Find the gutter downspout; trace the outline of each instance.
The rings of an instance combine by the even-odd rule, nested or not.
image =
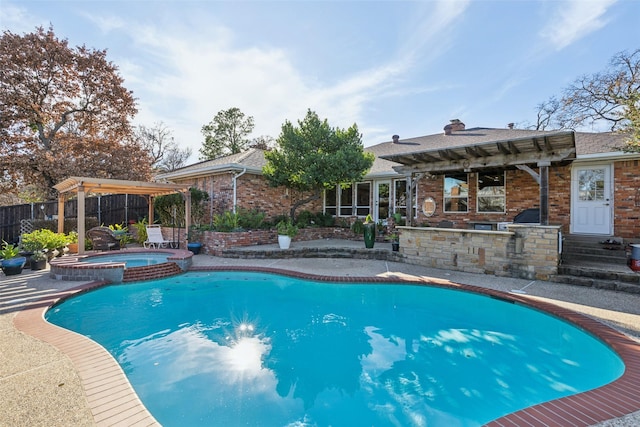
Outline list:
[[[233,176],[233,213],[236,213],[237,195],[237,178],[243,175],[247,172],[247,168],[245,167],[242,172],[238,173]]]

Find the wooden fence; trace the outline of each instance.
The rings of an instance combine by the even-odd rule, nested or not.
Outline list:
[[[128,224],[130,220],[137,221],[148,216],[148,201],[144,196],[119,194],[90,197],[85,199],[85,213],[87,218],[92,217],[98,225]],[[58,201],[35,203],[0,207],[0,239],[9,242],[17,242],[21,232],[20,228],[22,220],[40,221],[57,219]],[[77,216],[77,199],[65,201],[65,223],[76,220]]]

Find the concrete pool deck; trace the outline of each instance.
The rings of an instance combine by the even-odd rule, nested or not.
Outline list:
[[[90,408],[91,395],[87,393],[85,384],[81,381],[78,369],[72,362],[72,358],[55,347],[18,330],[14,323],[17,314],[35,308],[42,310],[43,304],[36,302],[44,297],[55,298],[57,294],[77,286],[79,282],[50,280],[47,270],[31,272],[26,269],[21,275],[0,277],[0,426],[37,425],[56,426],[126,425],[148,425],[154,421],[142,416],[123,419],[116,414],[96,419]],[[382,261],[343,258],[235,259],[199,255],[193,257],[193,267],[232,267],[241,266],[279,269],[317,275],[349,277],[367,277],[434,278],[507,292],[523,289],[526,293],[518,296],[543,301],[584,314],[620,331],[640,343],[640,295],[544,282],[473,274],[426,268],[408,264]],[[640,411],[633,414],[594,425],[605,426],[640,426]],[[300,245],[336,245],[332,241],[294,242],[293,247]],[[352,242],[360,248],[362,242]],[[351,244],[340,240],[340,245]]]

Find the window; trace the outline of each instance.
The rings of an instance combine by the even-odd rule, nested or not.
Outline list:
[[[445,175],[444,180],[444,212],[468,212],[468,181],[467,174],[452,174],[450,175]]]
[[[335,186],[334,188],[325,190],[325,213],[331,215],[336,216],[337,212],[337,189]]]
[[[338,186],[332,189],[325,190],[324,213],[336,216],[350,216],[354,215],[354,208],[356,216],[365,216],[370,213],[370,205],[371,185],[370,181],[365,183],[357,183],[345,188]]]
[[[353,188],[350,186],[346,188],[340,188],[340,200],[339,204],[340,208],[339,207],[340,216],[349,216],[353,215]]]
[[[486,213],[497,212],[501,213],[505,212],[506,208],[505,176],[503,171],[495,173],[478,173],[478,187],[477,200],[478,212],[482,212]]]
[[[355,185],[356,191],[356,216],[367,216],[370,212],[370,203],[371,187],[371,183],[367,182],[368,183],[358,183]]]
[[[403,216],[406,216],[406,180],[396,180],[394,183],[394,213],[399,213]]]

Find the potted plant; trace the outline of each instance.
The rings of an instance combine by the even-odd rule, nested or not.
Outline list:
[[[76,231],[72,231],[67,234],[68,243],[69,242],[67,246],[69,250],[70,253],[78,253],[78,234]]]
[[[371,215],[367,215],[363,224],[363,230],[365,245],[366,248],[373,248],[375,240],[376,228],[377,224],[374,221]]]
[[[20,274],[26,262],[26,257],[20,255],[19,257],[20,251],[14,244],[10,244],[3,240],[2,250],[0,248],[0,258],[2,258],[1,266],[2,270],[7,276]]]
[[[200,240],[200,233],[195,226],[191,226],[187,238],[188,242],[187,245],[187,249],[195,255],[199,254],[202,247],[202,243],[196,240]]]
[[[63,233],[57,233],[47,229],[39,229],[29,233],[22,234],[22,242],[23,248],[32,252],[35,252],[39,250],[44,250],[48,258],[50,259],[57,254],[62,254],[68,243],[68,236]]]
[[[389,235],[388,237],[391,242],[392,247],[392,251],[397,252],[399,251],[399,237],[398,233],[394,232],[390,234]]]
[[[36,251],[31,255],[30,260],[30,269],[33,270],[42,270],[46,268],[47,258],[47,257],[44,251],[40,250]]]
[[[290,245],[292,238],[296,236],[298,232],[298,227],[293,224],[290,219],[279,221],[279,223],[276,226],[278,234],[278,244],[281,249],[288,249]]]

